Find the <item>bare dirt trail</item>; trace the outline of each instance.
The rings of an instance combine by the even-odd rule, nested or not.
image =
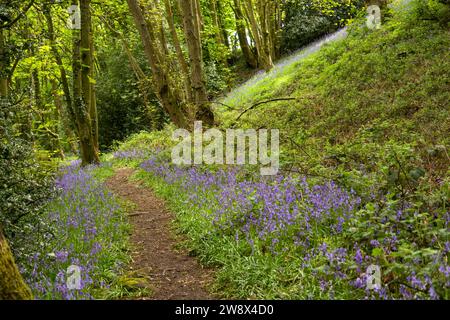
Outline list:
[[[130,221],[133,227],[131,238],[133,246],[133,261],[131,265],[132,271],[148,277],[153,292],[153,296],[142,299],[167,300],[185,299],[202,300],[207,300],[216,298],[205,289],[212,280],[212,272],[199,265],[195,258],[189,256],[186,252],[180,251],[174,248],[178,241],[173,234],[170,224],[174,217],[166,208],[163,201],[159,199],[147,188],[138,183],[129,181],[129,177],[133,174],[133,169],[119,169],[115,175],[106,182],[107,187],[116,195],[136,204],[135,211],[130,213]]]

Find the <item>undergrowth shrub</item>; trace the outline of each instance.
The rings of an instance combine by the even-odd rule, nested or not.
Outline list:
[[[16,257],[20,261],[23,252],[29,250],[34,244],[26,243],[26,237],[31,234],[37,234],[42,235],[49,226],[41,217],[48,200],[54,192],[52,180],[55,164],[50,158],[38,161],[32,145],[15,125],[15,121],[20,115],[19,107],[3,102],[0,107],[0,225],[9,241]]]

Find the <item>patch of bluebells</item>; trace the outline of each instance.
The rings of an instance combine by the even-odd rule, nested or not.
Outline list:
[[[436,299],[447,296],[449,291],[448,240],[443,248],[433,251],[425,261],[403,261],[403,270],[383,275],[383,281],[390,281],[390,285],[368,291],[366,270],[369,265],[374,264],[386,268],[406,258],[398,256],[399,248],[406,243],[410,243],[415,236],[414,232],[415,222],[407,223],[411,218],[422,219],[419,215],[411,213],[412,207],[404,204],[400,209],[396,206],[380,217],[381,207],[376,204],[372,213],[365,210],[361,198],[352,191],[345,190],[332,181],[312,182],[303,177],[289,176],[260,177],[235,167],[214,170],[201,166],[179,167],[155,157],[141,163],[141,168],[176,188],[206,221],[210,223],[210,233],[233,237],[238,241],[245,241],[251,249],[251,254],[270,254],[275,256],[285,254],[296,254],[303,261],[300,267],[314,274],[322,291],[328,291],[331,298],[337,292],[331,283],[338,284],[346,290],[356,291],[353,297],[369,299]],[[448,213],[444,221],[448,231]],[[440,239],[434,242],[434,247],[442,243]],[[413,274],[414,270],[420,271],[420,277]],[[425,247],[433,247],[431,240]]]
[[[343,190],[332,182],[321,185],[310,186],[305,179],[296,179],[280,176],[263,180],[243,179],[239,176],[243,173],[237,169],[210,171],[203,171],[198,167],[183,168],[170,166],[152,159],[143,163],[142,168],[162,178],[169,184],[177,184],[189,194],[189,200],[199,207],[213,207],[217,209],[203,211],[211,220],[214,225],[223,230],[227,229],[240,230],[242,235],[248,240],[255,235],[259,241],[271,240],[274,244],[280,237],[289,236],[289,227],[294,226],[309,233],[316,224],[328,225],[331,233],[341,233],[343,224],[351,217],[354,210],[359,204],[359,198]]]
[[[96,290],[109,287],[101,280],[101,268],[111,268],[117,271],[120,266],[120,260],[116,261],[115,265],[101,265],[109,260],[108,256],[116,244],[126,238],[126,219],[117,201],[104,185],[95,179],[93,175],[94,166],[80,168],[80,161],[73,161],[69,166],[62,168],[60,174],[55,183],[59,192],[55,198],[50,201],[48,212],[45,218],[52,227],[52,236],[45,245],[41,246],[40,252],[31,255],[21,269],[29,285],[37,299],[61,299],[65,300],[80,299],[94,299],[93,292]],[[78,266],[80,270],[81,281],[79,289],[68,289],[67,282],[69,276],[67,270],[70,265]]]
[[[129,150],[119,150],[113,153],[113,155],[114,159],[121,160],[129,160],[142,159],[146,157],[147,153],[142,150],[136,149],[133,149]]]

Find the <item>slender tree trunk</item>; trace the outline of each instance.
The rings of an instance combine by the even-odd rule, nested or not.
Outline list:
[[[246,28],[244,19],[244,15],[242,11],[240,0],[234,0],[234,10],[236,21],[236,28],[238,36],[239,42],[243,55],[248,66],[252,68],[257,68],[258,64],[257,62],[257,58],[253,52],[248,42]]]
[[[162,62],[159,58],[160,56],[153,36],[150,31],[141,8],[136,0],[127,0],[128,5],[141,38],[146,56],[152,71],[153,85],[155,89],[158,99],[174,124],[180,127],[186,128],[188,127],[185,115],[180,107],[181,101],[177,101],[177,98],[169,84],[169,77],[164,71]]]
[[[198,10],[197,1],[184,0],[180,0],[180,6],[183,18],[185,35],[189,53],[191,69],[191,85],[195,103],[197,108],[196,115],[196,120],[202,120],[206,125],[213,126],[214,124],[214,115],[211,110],[211,106],[209,102],[204,77],[202,52],[199,25],[200,13]]]
[[[70,89],[69,83],[66,70],[65,70],[63,62],[58,50],[55,39],[55,35],[52,17],[51,14],[51,6],[47,5],[44,8],[44,14],[46,18],[48,30],[48,36],[50,41],[52,53],[57,64],[60,72],[60,77],[63,91],[66,102],[67,112],[74,126],[75,126],[75,114],[73,109],[73,105]]]
[[[94,72],[93,49],[92,22],[90,7],[91,0],[80,0],[81,22],[81,61],[82,65],[81,70],[82,94],[83,102],[88,111],[91,124],[92,137],[94,149],[94,154],[91,156],[94,162],[98,162],[98,129],[97,112],[95,100],[95,93],[93,88],[94,82]]]
[[[89,8],[89,4],[90,0],[81,0],[81,25],[82,23],[81,40],[80,37],[80,32],[76,30],[73,31],[73,107],[76,119],[78,135],[79,136],[82,164],[85,165],[99,163],[98,153],[95,147],[93,136],[92,123],[90,115],[91,93],[91,87],[89,79],[91,63],[90,65],[89,51],[90,51],[88,22],[85,15]],[[78,0],[73,0],[72,4],[78,5]]]
[[[34,95],[35,105],[38,110],[42,110],[42,105],[41,90],[40,79],[38,70],[34,70],[33,69],[32,74],[33,91]],[[33,56],[34,54],[33,50],[32,52]]]
[[[91,28],[90,5],[90,0],[80,0],[81,22],[81,43],[80,41],[81,49],[81,77],[82,95],[83,101],[90,115],[92,110],[91,106],[92,98],[91,91],[92,93],[92,88],[90,79],[92,72],[91,68],[92,68],[91,42]]]
[[[273,4],[273,10],[271,20],[271,34],[273,45],[273,49],[274,59],[278,59],[280,57],[281,47],[281,43],[280,38],[279,36],[282,25],[282,6],[278,1]]]
[[[201,7],[200,0],[191,0],[193,9],[197,16],[196,17],[196,22],[198,34],[198,37],[200,40],[201,36],[201,32],[205,31],[204,30],[204,24],[203,17],[201,13]]]
[[[227,39],[227,36],[224,37],[224,31],[221,25],[219,16],[218,11],[217,4],[216,0],[211,0],[210,5],[211,3],[211,9],[213,21],[214,25],[216,29],[216,41],[219,46],[222,46],[227,48],[228,50],[228,45],[226,44],[225,39]],[[220,55],[221,60],[220,62],[225,66],[227,67],[228,65],[227,57],[227,53],[225,52]],[[218,50],[224,51],[223,49],[219,47],[220,49]],[[225,30],[225,34],[226,36],[226,32]]]
[[[29,300],[33,299],[31,291],[24,281],[15,263],[14,259],[7,241],[3,235],[1,228],[0,229],[0,300]]]
[[[217,4],[216,0],[210,0],[211,11],[214,25],[216,29],[216,38],[218,43],[222,45],[225,45],[223,35],[220,24],[219,19]]]
[[[181,70],[183,74],[183,78],[186,96],[186,100],[193,103],[192,89],[191,85],[189,68],[186,61],[179,39],[176,29],[174,19],[173,11],[171,5],[170,0],[164,0],[165,7],[166,11],[166,17],[169,27],[172,39],[175,49],[179,65]]]
[[[276,5],[276,1],[270,0],[260,0],[260,15],[262,20],[263,26],[263,39],[267,53],[271,58],[273,62],[277,57],[276,47],[277,41],[276,11],[277,7]]]
[[[224,23],[223,10],[223,4],[219,1],[217,1],[217,2],[218,21],[220,30],[222,32],[223,42],[224,40],[224,45],[228,48],[232,47],[231,46],[229,39],[229,36]]]
[[[4,37],[3,33],[3,29],[0,29],[0,98],[6,98],[8,95],[8,78],[6,73],[7,61],[7,57],[6,46]]]
[[[258,55],[258,61],[259,65],[267,71],[269,71],[274,67],[270,40],[269,36],[268,23],[269,15],[267,11],[267,3],[263,0],[256,0],[256,13],[255,10],[255,5],[254,0],[244,0],[245,6],[244,5],[245,10],[251,29],[255,43]]]
[[[31,73],[31,86],[30,86],[32,93],[30,101],[30,111],[28,114],[28,127],[26,128],[28,136],[29,136],[34,144],[35,142],[35,136],[33,133],[34,126],[33,125],[33,108],[39,111],[43,110],[43,106],[42,102],[40,78],[38,70],[34,69]],[[45,121],[45,118],[42,114],[41,120],[44,125]],[[30,53],[34,56],[34,49],[32,49]]]
[[[58,86],[56,80],[52,80],[51,82],[52,88],[52,94],[54,98],[55,108],[56,106],[55,113],[55,117],[57,120],[56,124],[54,128],[54,132],[58,134],[54,137],[55,139],[56,145],[58,149],[58,152],[62,160],[66,159],[65,158],[64,150],[59,133],[59,128],[58,123],[61,123],[64,127],[65,128],[64,124],[63,109],[63,102],[60,95],[58,93]]]
[[[44,7],[44,14],[47,24],[49,42],[50,40],[51,50],[60,72],[60,77],[62,88],[64,94],[66,110],[69,117],[69,120],[65,115],[64,110],[61,103],[57,101],[55,96],[55,103],[59,109],[58,113],[63,125],[66,136],[69,141],[70,148],[73,153],[77,153],[77,148],[74,142],[76,138],[73,130],[77,130],[76,118],[73,107],[73,101],[71,95],[67,73],[60,54],[57,47],[51,10],[51,6],[47,4]],[[63,149],[60,154],[64,157]]]
[[[96,97],[95,76],[95,57],[94,53],[95,51],[94,47],[93,34],[92,20],[89,24],[90,31],[90,35],[89,40],[90,44],[90,48],[89,52],[91,65],[90,66],[90,91],[91,99],[89,111],[92,123],[93,138],[94,142],[94,146],[98,154],[99,151],[99,137],[98,114]],[[89,13],[89,20],[91,20],[91,16]]]

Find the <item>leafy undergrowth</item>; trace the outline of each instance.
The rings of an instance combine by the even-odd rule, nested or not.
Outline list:
[[[450,291],[450,270],[448,259],[450,247],[448,225],[450,218],[446,208],[435,208],[429,212],[420,211],[417,203],[410,203],[403,199],[397,199],[393,193],[388,194],[380,201],[377,194],[363,196],[328,179],[306,177],[297,173],[262,179],[254,168],[205,166],[180,167],[170,164],[170,152],[161,146],[156,151],[145,147],[151,139],[168,142],[170,138],[143,133],[135,136],[113,155],[113,166],[128,166],[139,168],[135,178],[143,181],[168,203],[176,216],[176,226],[187,238],[186,246],[205,264],[218,267],[215,290],[227,298],[292,299],[448,299]],[[381,287],[374,290],[367,290],[367,268],[371,265],[378,265],[382,270]]]
[[[111,194],[101,182],[115,173],[109,164],[80,168],[80,161],[73,161],[70,165],[62,167],[56,181],[57,194],[49,203],[42,219],[46,229],[39,232],[41,239],[35,239],[36,233],[28,233],[28,243],[36,245],[27,255],[22,251],[20,262],[22,273],[29,284],[36,299],[95,299],[128,297],[143,294],[142,290],[130,287],[126,283],[126,276],[123,271],[130,259],[128,251],[128,243],[129,225],[125,209],[130,205],[120,201]],[[76,281],[74,270],[68,266],[75,266],[79,268],[81,282]],[[68,286],[69,282],[75,287]]]
[[[450,119],[450,61],[449,57],[450,35],[447,23],[441,22],[450,9],[420,8],[391,14],[380,30],[369,30],[357,24],[349,27],[347,38],[326,45],[318,52],[288,67],[278,77],[269,77],[250,86],[244,91],[238,90],[230,93],[222,102],[238,110],[232,111],[224,108],[221,119],[225,128],[234,123],[241,111],[261,101],[290,96],[295,101],[280,101],[261,105],[242,116],[236,126],[252,128],[276,128],[280,130],[282,164],[308,175],[325,176],[355,189],[363,189],[371,185],[385,189],[393,187],[405,191],[426,184],[439,185],[449,171]]]

